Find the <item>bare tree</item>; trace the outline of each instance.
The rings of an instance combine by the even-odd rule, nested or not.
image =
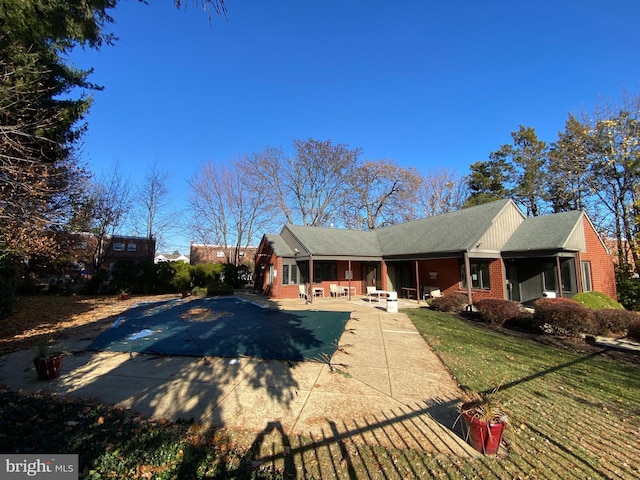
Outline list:
[[[218,165],[212,162],[206,163],[190,181],[191,194],[190,203],[194,216],[192,228],[196,235],[205,243],[213,243],[225,247],[228,262],[239,265],[241,250],[256,242],[266,225],[272,220],[271,209],[265,200],[267,188],[256,188],[250,177],[244,175],[244,170],[239,166],[247,162],[244,157],[228,165]]]
[[[134,222],[138,230],[144,230],[148,241],[150,260],[152,262],[155,255],[154,246],[159,247],[162,243],[163,235],[169,231],[175,223],[176,214],[172,211],[167,184],[169,172],[160,168],[155,160],[147,166],[146,173],[141,184],[136,189],[134,197],[136,207],[134,211]]]
[[[241,166],[245,174],[252,176],[254,185],[266,190],[265,194],[267,202],[277,208],[275,214],[284,218],[288,223],[315,226],[327,225],[336,219],[343,211],[346,194],[345,188],[352,177],[352,171],[357,166],[360,149],[352,149],[344,144],[333,144],[330,140],[322,141],[309,139],[292,142],[296,152],[295,157],[287,157],[281,149],[269,147],[244,159]]]
[[[115,161],[110,170],[97,181],[91,182],[87,185],[88,189],[86,193],[84,209],[86,213],[85,217],[89,231],[95,234],[98,240],[94,257],[94,266],[97,270],[101,268],[105,251],[110,247],[106,242],[107,237],[114,235],[118,228],[125,222],[131,203],[131,188],[129,179],[122,174],[119,163]]]
[[[425,217],[429,217],[461,209],[467,197],[467,185],[465,179],[458,177],[454,170],[444,169],[440,169],[432,173],[423,176],[417,203],[417,209],[420,216]]]
[[[421,181],[421,177],[414,168],[404,168],[389,160],[366,161],[353,169],[347,184],[344,209],[345,213],[345,226],[360,229],[374,229],[379,227],[413,219],[415,215],[414,207]]]

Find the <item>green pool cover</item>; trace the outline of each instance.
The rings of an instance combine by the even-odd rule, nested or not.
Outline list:
[[[142,303],[133,306],[119,318],[90,345],[89,350],[127,352],[168,355],[234,357],[247,356],[257,358],[299,361],[321,359],[323,354],[332,355],[337,347],[338,341],[350,316],[350,312],[306,311],[284,311],[268,309],[234,297],[222,297]]]

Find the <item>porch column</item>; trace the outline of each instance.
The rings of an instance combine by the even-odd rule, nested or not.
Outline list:
[[[556,260],[557,277],[558,287],[559,297],[562,298],[563,296],[562,278],[561,267],[560,257],[558,256],[557,255]]]
[[[416,286],[416,295],[417,303],[420,304],[420,296],[421,298],[420,291],[419,270],[419,265],[418,260],[415,260],[415,266]]]
[[[349,258],[348,263],[348,270],[350,273],[349,272],[348,285],[348,299],[351,300],[351,288],[352,272],[352,268],[351,261]]]
[[[470,270],[469,252],[465,250],[464,255],[465,273],[466,279],[467,291],[468,301],[469,305],[472,305],[472,295],[471,291],[472,287],[472,282]]]
[[[307,290],[307,294],[309,299],[310,299],[310,303],[313,303],[314,294],[313,287],[313,280],[314,276],[313,269],[313,258],[311,254],[309,256],[309,286]]]

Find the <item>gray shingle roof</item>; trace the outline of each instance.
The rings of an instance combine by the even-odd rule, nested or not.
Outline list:
[[[477,242],[506,208],[517,208],[511,200],[500,200],[494,202],[405,223],[368,231],[289,225],[284,226],[283,232],[287,230],[307,249],[315,256],[350,257],[379,257],[421,255],[433,255],[464,252],[473,248]],[[568,244],[577,224],[581,220],[582,212],[574,211],[525,219],[500,251],[505,252],[515,252],[531,250],[554,250],[575,248]],[[280,234],[268,234],[267,239],[278,256],[293,256],[295,253]]]
[[[282,257],[292,256],[295,254],[291,248],[284,240],[279,234],[265,234],[266,241],[270,244],[274,251],[276,255]]]
[[[314,255],[337,256],[365,256],[378,257],[382,256],[382,251],[374,231],[362,231],[332,228],[313,227],[305,226],[287,225],[286,228]]]
[[[494,220],[499,214],[511,201],[506,199],[489,203],[427,218],[375,230],[385,255],[405,255],[427,253],[433,254],[465,251],[472,248],[480,237],[488,230]]]
[[[563,249],[566,245],[577,224],[582,218],[582,211],[570,211],[550,215],[527,218],[518,228],[505,245],[503,249],[504,252],[511,252],[533,250],[556,250]]]

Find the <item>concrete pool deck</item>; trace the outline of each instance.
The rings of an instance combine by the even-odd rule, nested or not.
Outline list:
[[[258,433],[277,427],[286,435],[300,435],[310,439],[349,440],[358,443],[465,456],[479,455],[463,440],[459,422],[454,426],[464,395],[441,361],[429,347],[405,314],[386,312],[384,303],[370,303],[360,297],[351,300],[326,298],[309,304],[302,300],[269,301],[260,295],[240,294],[247,300],[289,310],[309,309],[351,311],[351,316],[339,341],[338,351],[324,362],[293,362],[249,358],[193,357],[175,357],[109,352],[92,352],[85,350],[105,326],[96,327],[92,332],[65,339],[62,346],[75,354],[66,357],[61,376],[49,382],[38,381],[32,363],[33,350],[16,352],[0,357],[0,382],[12,390],[43,391],[76,397],[89,398],[131,409],[153,418],[190,419],[198,423]],[[400,308],[417,304],[400,300]]]

